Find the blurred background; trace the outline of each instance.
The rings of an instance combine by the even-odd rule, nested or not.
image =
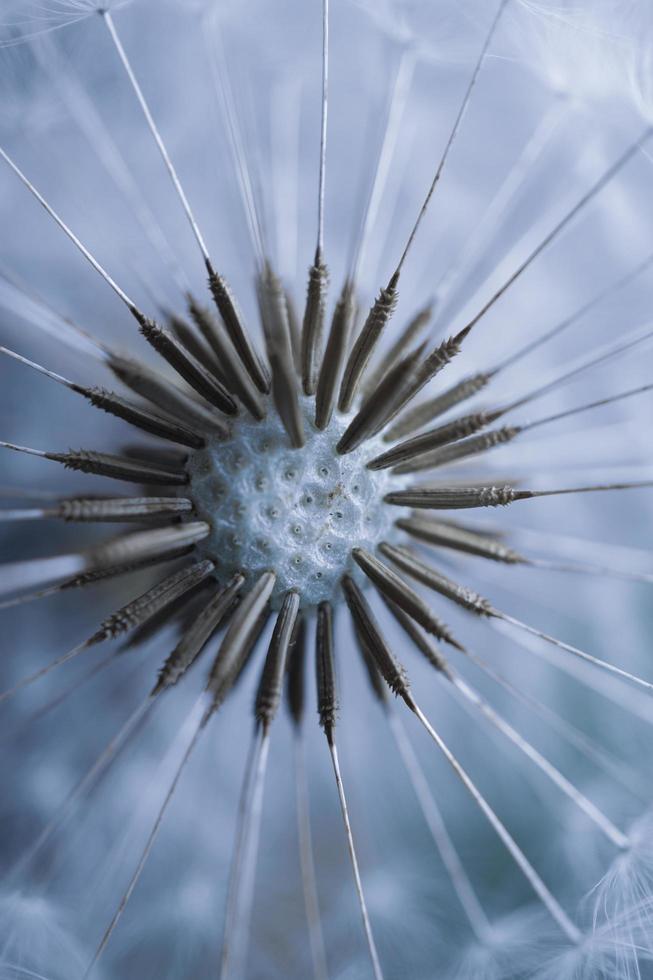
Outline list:
[[[443,175],[402,277],[395,331],[428,302],[434,302],[433,340],[458,330],[649,124],[651,15],[646,3],[508,1]],[[255,251],[238,171],[244,165],[269,255],[301,311],[315,242],[321,67],[321,3],[296,0],[140,0],[115,7],[115,21],[218,267],[232,285],[256,333]],[[92,652],[0,705],[1,756],[0,849],[6,874],[0,930],[0,977],[79,978],[120,897],[172,776],[185,717],[204,681],[204,665],[150,714],[95,792],[81,802],[35,860],[20,862],[68,793],[146,695],[176,633],[167,632],[88,675],[106,654]],[[0,143],[141,308],[181,309],[185,282],[201,295],[205,287],[200,255],[104,26],[87,0],[21,0],[0,11]],[[354,268],[364,310],[393,271],[447,139],[496,5],[481,2],[332,0],[325,254],[331,273],[330,310],[346,275]],[[501,937],[498,959],[464,959],[473,942],[381,713],[371,698],[344,615],[337,622],[341,700],[339,746],[366,892],[387,978],[520,977],[557,948],[534,912],[531,890],[434,746],[406,719],[416,751],[483,906]],[[508,402],[649,322],[653,278],[652,143],[646,144],[480,323],[446,377],[448,383],[493,364],[605,293],[572,328],[502,375],[488,401]],[[250,670],[193,757],[147,868],[96,974],[109,979],[213,977],[257,672]],[[647,696],[601,674],[591,674],[523,634],[500,632],[434,600],[465,644],[519,687],[602,744],[622,780],[594,765],[533,712],[459,656],[455,666],[581,789],[623,827],[646,809],[652,715]],[[46,304],[107,342],[155,361],[128,314],[6,166],[0,167],[0,343],[84,385],[108,382],[97,359],[75,346]],[[425,709],[567,910],[574,912],[615,858],[591,825],[501,737],[464,709],[388,621],[387,629]],[[611,576],[503,566],[451,553],[440,563],[520,619],[647,677],[651,677],[651,585]],[[545,488],[653,478],[650,393],[548,426],[459,470],[461,477]],[[272,738],[248,968],[251,978],[305,978],[312,974],[298,862],[290,727],[283,711]],[[651,573],[652,491],[544,498],[474,517],[479,526],[505,529],[508,542],[531,555]],[[331,978],[352,979],[370,975],[346,847],[309,674],[307,753],[319,895]],[[144,573],[0,610],[2,691],[94,632],[102,619],[153,581]],[[39,449],[98,448],[114,452],[133,438],[126,426],[98,414],[64,388],[4,356],[0,361],[0,438]],[[524,410],[518,421],[535,419],[651,381],[651,346],[644,344],[589,371]],[[1,450],[3,507],[29,506],[66,493],[116,490],[110,481],[71,474],[52,462]],[[0,521],[2,562],[77,552],[106,534],[91,525]]]

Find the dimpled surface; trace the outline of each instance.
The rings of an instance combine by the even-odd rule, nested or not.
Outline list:
[[[250,583],[265,570],[272,570],[278,575],[272,602],[277,608],[284,593],[293,587],[301,592],[303,607],[340,599],[339,580],[348,571],[361,583],[361,574],[350,555],[352,547],[359,546],[373,551],[380,541],[394,538],[393,524],[401,511],[382,502],[389,487],[399,488],[402,482],[385,471],[367,471],[364,463],[383,450],[378,437],[351,453],[340,457],[334,449],[351,417],[336,416],[322,433],[313,424],[314,401],[302,398],[306,441],[303,449],[292,449],[274,408],[262,424],[239,418],[233,425],[229,441],[208,441],[206,448],[193,454],[189,460],[190,490],[198,516],[212,524],[212,532],[198,548],[216,560],[222,581],[241,568]]]

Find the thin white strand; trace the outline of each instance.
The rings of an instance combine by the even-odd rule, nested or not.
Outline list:
[[[647,690],[653,690],[653,683],[616,666],[574,646],[554,637],[502,612],[500,617],[503,621],[526,631],[532,635],[562,649],[587,662],[594,666],[627,680]]]
[[[46,700],[43,704],[30,714],[22,716],[15,730],[22,727],[28,729],[64,703],[79,690],[92,680],[114,661],[114,654],[112,652],[107,654],[100,660],[67,685],[53,697]],[[135,671],[140,669],[140,664],[132,673],[133,677],[137,676]]]
[[[15,360],[24,365],[29,367],[43,375],[64,385],[69,388],[72,382],[57,373],[48,369],[26,357],[4,346],[0,346],[0,354],[3,354]]]
[[[59,343],[63,342],[72,348],[104,363],[107,361],[107,350],[99,341],[76,324],[45,304],[40,297],[29,293],[0,267],[0,303],[24,320],[41,330]]]
[[[453,674],[453,683],[462,696],[481,711],[494,727],[500,731],[556,785],[601,831],[614,846],[621,850],[629,846],[629,838],[594,804],[586,797],[548,760],[481,697],[479,693],[469,685],[460,676]]]
[[[508,0],[501,0],[492,21],[465,92],[463,99],[457,114],[431,185],[412,229],[397,267],[397,271],[401,271],[421,223],[426,213],[436,187],[442,174],[451,149],[455,141],[487,52]]]
[[[14,499],[22,501],[45,501],[58,503],[61,498],[61,493],[57,491],[43,490],[31,487],[19,487],[8,485],[0,485],[0,498],[9,499]]]
[[[49,977],[20,965],[11,963],[4,959],[0,960],[0,966],[4,972],[4,970],[10,970],[18,977],[28,978],[28,980],[52,980],[51,976]]]
[[[372,931],[371,924],[362,885],[349,817],[347,803],[341,776],[337,750],[335,743],[330,739],[329,749],[338,792],[339,799],[345,830],[349,854],[355,881],[355,885],[366,937],[368,949],[375,980],[383,980],[383,974],[375,942]]]
[[[434,323],[439,323],[448,310],[447,298],[480,253],[491,242],[516,196],[538,160],[553,138],[556,131],[569,112],[571,104],[566,96],[559,94],[553,104],[541,119],[500,186],[491,199],[483,215],[453,263],[445,271],[435,289],[435,297],[438,308]]]
[[[318,219],[317,248],[319,253],[323,253],[324,237],[324,214],[326,174],[327,129],[328,121],[328,79],[329,57],[329,0],[322,0],[322,31],[323,35],[322,52],[322,86],[319,179],[318,200]]]
[[[149,697],[141,703],[111,739],[98,757],[57,809],[53,816],[24,855],[20,859],[12,870],[12,876],[17,877],[42,849],[50,839],[65,823],[72,812],[73,805],[87,790],[98,777],[104,773],[138,726],[142,722],[153,703],[153,699]]]
[[[328,970],[320,915],[311,827],[307,778],[304,754],[303,737],[301,731],[296,731],[294,738],[294,759],[297,820],[300,862],[302,886],[308,929],[314,980],[328,980]]]
[[[72,17],[63,23],[58,23],[48,27],[41,28],[22,34],[18,37],[0,43],[0,48],[8,48],[17,46],[35,40],[40,37],[51,34],[55,31],[67,28],[85,19],[87,15],[81,15]],[[12,26],[21,26],[19,24]]]
[[[48,45],[48,59],[38,46],[34,48],[37,59],[44,68],[51,82],[59,89],[62,99],[108,175],[130,206],[146,237],[174,280],[180,292],[187,293],[189,289],[188,279],[173,252],[169,242],[155,215],[150,208],[134,179],[122,153],[70,65],[57,58],[53,45]]]
[[[632,582],[642,584],[653,584],[653,573],[639,573],[624,571],[606,566],[594,565],[584,562],[562,562],[544,558],[528,557],[528,564],[532,567],[565,573],[612,577],[625,582]]]
[[[203,695],[195,705],[185,724],[194,726],[193,734],[173,777],[132,876],[111,920],[102,937],[93,957],[84,974],[82,980],[89,980],[123,914],[144,869],[146,863],[158,836],[165,814],[177,788],[178,784],[204,729],[206,699]]]
[[[555,325],[506,356],[495,366],[495,370],[506,370],[550,340],[561,335],[565,330],[581,321],[594,309],[602,304],[605,300],[621,291],[624,287],[636,279],[653,264],[653,253],[649,253],[646,257],[624,275],[620,276],[566,316]]]
[[[46,457],[47,453],[43,451],[2,440],[0,443],[0,447],[8,449],[12,451],[18,452],[29,455],[42,458]]]
[[[205,262],[210,263],[210,256],[200,230],[178,176],[150,110],[116,30],[111,13],[107,11],[101,11],[101,15],[109,33],[146,120],[148,126],[158,148],[192,230]]]
[[[477,939],[482,943],[492,934],[492,927],[463,866],[459,855],[450,837],[442,814],[402,723],[395,711],[388,708],[386,716],[394,739],[432,837],[450,878],[452,886],[467,917],[472,930]]]
[[[4,522],[8,523],[24,521],[38,520],[57,516],[57,510],[37,509],[0,509],[0,523]]]
[[[298,238],[300,203],[299,199],[301,91],[297,80],[276,84],[271,97],[271,113],[272,121],[270,135],[272,146],[272,180],[274,188],[273,200],[283,207],[275,213],[276,244],[279,273],[290,281],[294,281],[298,266]]]
[[[243,781],[238,806],[236,820],[237,834],[232,854],[227,891],[221,955],[220,976],[226,976],[231,969],[233,957],[233,942],[239,907],[240,884],[247,840],[248,816],[250,812],[253,782],[257,756],[260,752],[262,733],[261,729],[256,729],[250,742],[244,769]]]
[[[222,105],[223,113],[226,119],[229,144],[249,232],[254,249],[261,264],[266,251],[264,241],[264,235],[248,162],[232,89],[228,73],[224,67],[226,59],[219,30],[214,24],[213,34],[220,56],[208,44],[211,20],[206,20],[202,35],[204,39],[212,78],[218,103]]]
[[[582,933],[571,920],[537,873],[495,812],[487,802],[462,766],[438,733],[430,723],[417,704],[413,702],[412,709],[421,723],[447,760],[491,825],[543,904],[569,941],[578,945],[583,939]]]
[[[582,357],[578,359],[562,373],[542,385],[511,402],[505,407],[504,412],[512,411],[516,408],[536,400],[572,380],[584,371],[594,368],[611,359],[626,354],[634,347],[649,340],[653,337],[653,329],[649,323],[628,334],[625,340],[621,340],[616,344],[606,344],[601,347],[598,354],[594,353],[590,358]],[[542,424],[538,422],[533,424]]]
[[[40,204],[95,270],[115,292],[118,296],[130,309],[134,309],[135,305],[129,297],[118,285],[115,281],[57,213],[50,205],[16,164],[0,145],[0,156],[9,166],[14,173]]]
[[[247,961],[247,949],[255,889],[255,883],[259,849],[262,815],[263,799],[270,743],[269,730],[263,729],[254,760],[251,793],[244,834],[245,838],[245,850],[241,876],[237,886],[240,893],[236,895],[235,908],[237,913],[233,926],[233,933],[231,970],[226,963],[221,972],[221,980],[242,980],[245,976]]]
[[[512,629],[499,619],[487,620],[487,625],[507,636],[521,648],[527,650],[569,676],[593,692],[600,695],[630,715],[634,715],[648,725],[653,725],[653,709],[649,698],[640,694],[638,690],[626,684],[615,675],[596,671],[592,666],[580,659],[571,659],[561,654],[554,645],[534,643],[534,636],[528,635],[530,643],[523,634],[517,637]]]
[[[44,558],[0,564],[0,596],[36,586],[43,586],[47,583],[53,584],[77,575],[86,569],[86,560],[81,554],[72,554],[48,558]],[[19,596],[15,596],[11,601],[21,601]]]
[[[576,416],[603,407],[624,401],[640,395],[649,393],[653,388],[653,383],[649,383],[608,396],[590,403],[585,403],[527,423],[522,426],[522,431],[528,431],[541,426],[550,424]]]
[[[625,764],[623,760],[614,756],[585,733],[552,710],[549,706],[516,687],[477,656],[466,649],[465,657],[469,660],[489,678],[530,710],[534,712],[562,738],[595,764],[613,779],[622,785],[640,800],[648,803],[650,795],[647,786],[645,790],[641,775]]]
[[[53,661],[40,668],[36,671],[20,680],[10,688],[0,692],[0,704],[14,696],[17,693],[48,674],[53,670],[75,659],[84,652],[92,647],[90,640],[85,640]]]
[[[377,219],[388,180],[392,161],[397,146],[399,134],[416,65],[416,57],[414,51],[406,50],[402,54],[393,84],[381,149],[377,158],[374,174],[360,233],[355,258],[352,264],[352,281],[357,281],[365,259],[370,240],[370,232]]]
[[[468,302],[462,309],[461,320],[466,321],[466,328],[470,329],[483,318],[508,291],[537,258],[555,242],[565,229],[571,226],[583,210],[633,159],[651,135],[653,128],[649,126],[645,129],[636,142],[630,145],[575,203],[567,205],[563,215],[551,229],[546,215],[537,223],[531,225],[528,230],[513,246],[500,263],[494,263],[492,271],[467,298]],[[495,272],[503,281],[478,310],[477,298]],[[528,245],[533,240],[539,242],[523,259],[524,244]],[[503,280],[503,267],[514,270]],[[568,194],[568,202],[573,201],[573,196]],[[542,239],[539,234],[548,228]],[[517,262],[516,269],[513,262]]]
[[[11,598],[0,602],[0,610],[4,610],[28,603],[43,598],[56,594],[61,591],[61,585],[54,585],[40,590]]]
[[[515,533],[536,544],[549,545],[555,545],[564,550],[570,546],[574,552],[580,548],[583,552],[587,548],[598,549],[601,555],[609,556],[629,562],[640,559],[650,561],[650,552],[645,549],[631,546],[611,544],[557,532],[545,532],[519,526],[511,526],[511,534]]]

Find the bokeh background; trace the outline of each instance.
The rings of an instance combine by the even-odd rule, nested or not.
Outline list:
[[[430,299],[437,300],[433,338],[459,328],[648,123],[651,14],[646,3],[509,1],[428,215],[403,275],[394,330]],[[250,324],[256,324],[253,247],[240,191],[229,118],[232,113],[272,259],[301,309],[315,237],[320,87],[321,4],[310,2],[142,0],[116,8],[114,18],[220,270],[234,286]],[[173,771],[184,719],[203,682],[204,666],[158,706],[97,790],[79,805],[38,860],[15,867],[68,792],[147,693],[176,631],[164,635],[87,676],[95,651],[0,705],[0,850],[6,874],[0,930],[0,977],[80,977],[122,892]],[[164,255],[169,245],[195,292],[204,288],[201,258],[100,18],[79,0],[21,0],[0,10],[0,142],[139,305],[179,308],[182,297]],[[557,951],[527,885],[434,746],[407,720],[410,734],[467,869],[502,939],[499,960],[464,959],[472,940],[382,716],[370,697],[345,616],[338,618],[341,758],[365,886],[387,978],[521,977]],[[332,0],[325,255],[331,271],[331,303],[354,259],[389,116],[398,121],[385,182],[373,207],[357,277],[364,307],[390,276],[432,176],[484,37],[494,3]],[[256,670],[250,670],[191,761],[149,864],[96,975],[122,980],[214,976]],[[652,711],[647,696],[598,674],[594,693],[578,680],[564,655],[480,623],[435,599],[459,636],[514,683],[598,740],[618,761],[621,783],[591,764],[529,711],[460,658],[455,664],[572,780],[623,826],[647,809]],[[653,256],[652,140],[478,325],[446,381],[493,364],[606,289]],[[83,384],[107,382],[96,360],[67,343],[61,325],[24,297],[32,292],[104,340],[152,358],[125,310],[5,166],[0,169],[0,342]],[[565,907],[574,912],[614,858],[589,823],[508,744],[466,711],[388,623],[421,702]],[[645,676],[651,676],[651,586],[612,577],[504,567],[450,554],[441,561],[509,613]],[[460,472],[543,487],[652,478],[651,394],[546,427]],[[248,970],[252,978],[306,978],[310,965],[297,852],[290,727],[283,711],[272,740]],[[653,508],[650,489],[529,501],[477,520],[510,531],[509,542],[536,555],[592,562],[634,572],[652,572]],[[326,746],[315,717],[310,683],[307,752],[319,891],[331,977],[354,980],[369,970]],[[144,574],[0,611],[0,686],[4,689],[92,633],[101,619],[152,581]],[[4,357],[0,361],[0,438],[42,449],[119,448],[134,439],[127,428],[95,413],[69,391]],[[570,330],[501,377],[492,399],[513,398],[650,320],[653,263]],[[651,347],[645,345],[555,390],[520,418],[535,418],[651,381]],[[53,463],[2,451],[2,493],[9,508],[84,489],[115,491],[109,481],[71,475]],[[103,529],[37,521],[0,524],[2,562],[70,553],[101,537]],[[167,245],[154,249],[140,217],[152,213]],[[125,195],[113,141],[137,192]],[[60,705],[51,702],[80,681]]]

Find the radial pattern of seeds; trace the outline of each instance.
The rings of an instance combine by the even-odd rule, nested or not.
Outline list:
[[[606,660],[514,616],[507,588],[505,603],[476,590],[475,569],[527,576],[536,568],[653,583],[653,574],[584,561],[562,562],[513,546],[489,518],[507,508],[537,508],[539,499],[651,488],[652,480],[554,483],[522,479],[520,448],[530,435],[573,416],[584,417],[613,403],[630,404],[653,390],[651,380],[529,418],[519,413],[581,374],[618,361],[653,338],[651,326],[620,332],[617,342],[583,357],[511,401],[503,397],[503,372],[573,326],[586,312],[653,264],[653,255],[569,316],[518,345],[506,331],[509,353],[455,377],[471,334],[490,328],[485,318],[539,258],[647,151],[650,125],[594,171],[553,222],[537,224],[525,258],[497,262],[491,295],[472,294],[463,321],[439,333],[430,328],[438,306],[425,295],[403,296],[404,274],[447,169],[509,0],[488,3],[482,35],[422,198],[402,242],[393,231],[376,283],[361,283],[359,261],[391,161],[397,105],[390,108],[361,235],[340,283],[330,286],[325,243],[330,0],[321,0],[321,107],[317,242],[307,282],[287,282],[276,267],[260,208],[258,174],[251,175],[223,65],[214,65],[253,239],[258,323],[249,325],[222,269],[215,264],[169,152],[110,10],[87,0],[68,0],[76,11],[96,10],[109,49],[171,179],[173,194],[190,224],[206,288],[202,296],[183,285],[174,310],[156,301],[158,321],[140,308],[3,147],[0,154],[8,176],[24,187],[117,299],[138,344],[148,344],[162,371],[96,337],[0,272],[3,290],[57,324],[57,337],[92,359],[120,391],[91,386],[72,369],[64,375],[3,345],[0,356],[52,382],[131,429],[125,449],[38,447],[0,441],[0,449],[35,456],[45,469],[55,463],[133,488],[95,498],[83,486],[74,498],[49,495],[0,511],[4,522],[51,520],[130,526],[92,547],[2,570],[0,608],[150,569],[152,579],[70,650],[0,692],[0,703],[103,643],[130,634],[119,653],[134,650],[173,625],[178,631],[149,677],[149,693],[65,802],[77,801],[147,719],[149,707],[198,670],[204,672],[204,689],[179,733],[180,751],[161,795],[163,801],[82,980],[91,977],[129,903],[188,762],[206,729],[252,660],[258,672],[251,747],[244,778],[227,898],[219,980],[236,980],[245,974],[272,723],[284,693],[293,726],[301,873],[315,980],[328,977],[310,825],[303,738],[310,645],[318,720],[325,734],[371,973],[382,980],[384,948],[377,948],[363,884],[368,870],[359,864],[345,786],[351,765],[339,766],[338,741],[340,620],[362,660],[372,699],[387,720],[459,904],[486,957],[499,938],[458,853],[428,780],[392,708],[391,691],[428,735],[545,910],[568,950],[588,949],[589,939],[553,892],[508,830],[515,807],[504,804],[505,824],[421,707],[421,696],[385,633],[389,622],[402,638],[398,651],[420,655],[433,670],[434,682],[464,701],[471,714],[493,728],[610,846],[617,860],[637,842],[629,830],[617,825],[463,676],[473,663],[594,760],[607,754],[544,705],[480,660],[467,641],[465,622],[518,636],[527,653],[544,649],[591,689],[588,676],[600,678],[596,691],[651,697],[653,682],[620,666],[629,652],[616,647]],[[505,452],[515,479],[497,480],[487,458]],[[643,899],[628,939],[636,962],[642,945]],[[131,195],[140,196],[119,147],[107,136]],[[44,829],[29,856],[34,858],[57,827],[56,819]],[[636,868],[630,893],[647,898]],[[303,318],[296,307],[302,289],[306,297]],[[651,724],[650,703],[638,714]]]

